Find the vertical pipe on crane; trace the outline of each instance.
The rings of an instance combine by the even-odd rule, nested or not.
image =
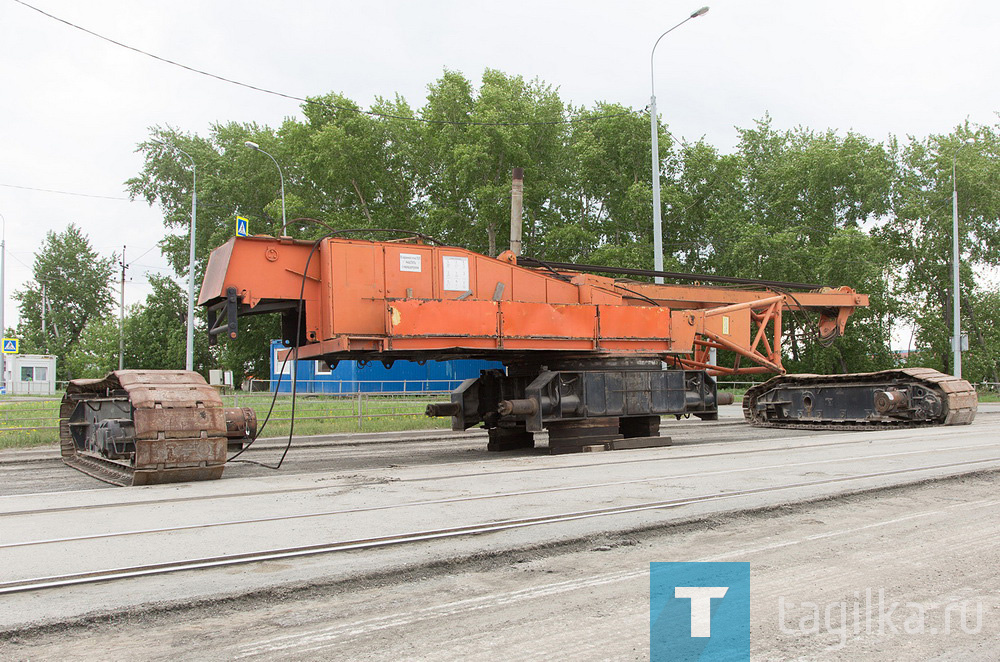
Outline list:
[[[511,208],[510,243],[510,249],[517,257],[522,253],[522,236],[523,188],[523,168],[515,167],[512,171]]]
[[[120,264],[121,266],[120,305],[119,336],[119,370],[124,370],[124,296],[125,278],[127,265],[125,261],[125,254],[126,246],[123,246],[123,251]]]

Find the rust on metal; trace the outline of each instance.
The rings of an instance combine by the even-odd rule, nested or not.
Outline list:
[[[256,432],[256,415],[248,408],[224,408],[220,394],[197,373],[186,371],[157,371],[125,370],[113,372],[103,379],[77,380],[69,382],[60,410],[61,455],[66,464],[107,482],[120,485],[139,485],[216,479],[221,477],[226,457],[227,439],[250,439]]]

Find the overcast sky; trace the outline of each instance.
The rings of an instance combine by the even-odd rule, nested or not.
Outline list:
[[[699,0],[481,2],[450,0],[374,2],[226,0],[26,0],[38,8],[103,35],[172,60],[244,82],[300,96],[339,92],[366,106],[376,97],[402,94],[413,106],[421,106],[428,86],[447,66],[477,81],[486,67],[541,80],[558,87],[564,101],[584,106],[605,100],[643,109],[650,95],[649,54],[658,35],[699,7]],[[675,136],[705,138],[725,151],[733,148],[740,128],[769,113],[777,127],[854,130],[874,138],[948,132],[962,120],[994,124],[1000,47],[1000,3],[977,0],[842,0],[833,3],[802,0],[714,0],[710,12],[667,36],[657,48],[655,78],[659,111]],[[24,186],[125,199],[123,182],[140,171],[142,160],[133,150],[154,125],[165,125],[205,134],[212,122],[239,121],[275,126],[288,116],[302,116],[296,103],[201,76],[100,40],[10,0],[0,0],[0,155],[0,212],[6,220],[5,324],[17,324],[17,308],[9,296],[32,276],[29,267],[47,232],[76,222],[104,256],[126,247],[131,269],[125,297],[129,303],[145,299],[149,272],[171,273],[155,246],[164,233],[160,212],[140,201],[74,196],[15,188]]]

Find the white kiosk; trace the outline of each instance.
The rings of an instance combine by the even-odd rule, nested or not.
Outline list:
[[[7,372],[9,376],[6,390],[9,395],[54,395],[56,388],[56,357],[51,355],[33,355],[9,354],[5,357]]]

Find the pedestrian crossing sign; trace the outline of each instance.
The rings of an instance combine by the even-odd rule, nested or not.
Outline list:
[[[2,338],[2,352],[5,354],[15,354],[19,352],[19,339],[15,338]]]
[[[236,216],[236,236],[241,237],[249,237],[248,228],[248,219],[242,217]]]

